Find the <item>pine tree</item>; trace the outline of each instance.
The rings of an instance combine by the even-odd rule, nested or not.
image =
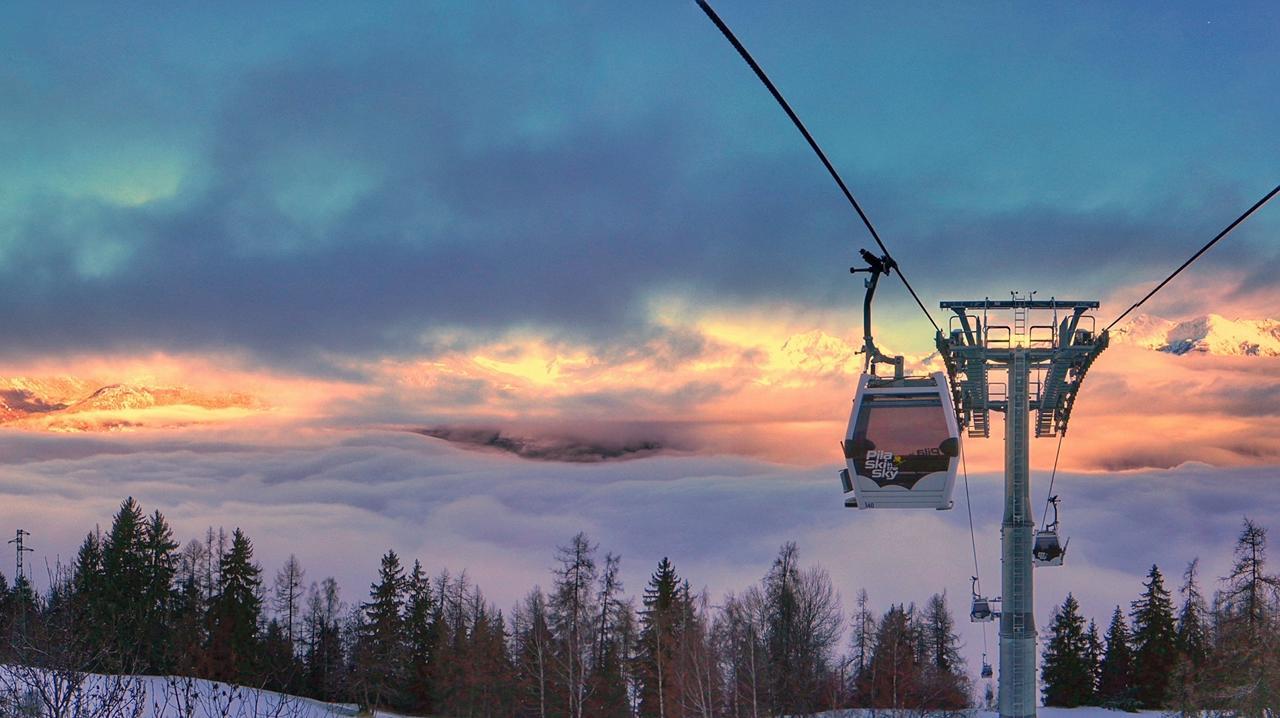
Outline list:
[[[105,619],[105,577],[104,573],[101,536],[95,531],[88,534],[78,550],[73,568],[71,604],[74,615],[75,630],[90,651],[100,657],[113,640],[108,631],[109,624]],[[102,665],[100,660],[88,667],[98,670],[107,670],[110,666]]]
[[[831,679],[831,652],[841,633],[843,615],[828,574],[818,566],[800,570],[795,542],[784,544],[762,584],[764,598],[768,701],[772,710],[779,713],[815,713],[823,703],[827,693],[825,686]],[[913,632],[913,647],[920,655],[923,641]]]
[[[470,688],[465,715],[484,716],[510,716],[513,698],[510,679],[512,668],[506,649],[505,624],[501,612],[485,604],[481,592],[476,588],[471,599],[471,623],[472,629],[468,638],[467,659],[470,676]]]
[[[1122,610],[1117,605],[1105,637],[1105,647],[1100,667],[1098,688],[1099,698],[1103,706],[1133,710],[1136,706],[1133,681],[1133,656],[1130,641],[1130,634]]]
[[[1090,649],[1083,616],[1079,612],[1079,605],[1072,594],[1068,594],[1063,604],[1055,609],[1052,616],[1050,629],[1051,635],[1045,646],[1042,657],[1041,677],[1043,684],[1044,705],[1070,708],[1090,704],[1094,696],[1094,668],[1089,655]]]
[[[1090,619],[1088,628],[1085,634],[1083,656],[1085,665],[1089,672],[1090,677],[1088,699],[1083,705],[1098,705],[1100,701],[1098,688],[1101,678],[1101,667],[1105,649],[1096,621]]]
[[[1171,676],[1177,664],[1178,654],[1175,621],[1170,593],[1165,589],[1162,574],[1154,564],[1149,571],[1142,596],[1132,603],[1132,632],[1134,694],[1140,708],[1159,709],[1168,705]]]
[[[12,597],[7,579],[0,571],[0,639],[4,639],[0,644],[0,658],[6,659],[10,657],[4,649],[11,646],[17,641],[17,636],[13,635],[14,626],[12,625],[13,613]]]
[[[172,614],[171,650],[174,657],[173,672],[178,675],[193,676],[209,675],[209,657],[206,653],[208,642],[207,602],[198,575],[190,573],[181,579],[174,598]]]
[[[412,713],[432,714],[431,698],[432,694],[431,673],[435,651],[435,634],[432,624],[435,606],[431,593],[430,584],[419,561],[415,560],[406,584],[406,602],[404,616],[404,628],[407,656],[408,708]]]
[[[258,628],[262,609],[261,586],[261,569],[253,560],[252,541],[237,527],[233,533],[230,546],[220,558],[218,566],[219,580],[218,592],[210,609],[210,656],[213,679],[229,682],[251,679],[256,669],[255,660],[258,655]]]
[[[279,619],[273,618],[268,621],[259,645],[256,670],[255,683],[271,690],[296,694],[298,687],[298,673],[291,644]]]
[[[403,613],[407,584],[398,556],[390,549],[382,558],[377,582],[371,586],[370,602],[362,604],[363,620],[357,655],[357,679],[361,685],[363,702],[366,707],[399,706],[404,702],[405,677],[404,670],[408,655],[404,632]]]
[[[677,679],[673,670],[677,647],[677,630],[684,607],[680,590],[681,581],[669,559],[664,557],[659,563],[644,591],[639,653],[641,691],[639,705],[641,716],[674,716],[680,701]]]
[[[175,596],[176,554],[178,544],[173,538],[172,531],[160,511],[156,510],[146,521],[142,531],[142,553],[144,559],[142,605],[141,609],[144,647],[143,665],[152,673],[167,674],[173,670],[177,657],[174,651],[172,625]]]
[[[129,673],[138,671],[143,645],[138,639],[145,629],[147,578],[147,558],[144,546],[145,519],[141,508],[130,496],[120,506],[102,548],[103,577],[100,618],[109,635],[109,648],[105,668],[114,672]]]

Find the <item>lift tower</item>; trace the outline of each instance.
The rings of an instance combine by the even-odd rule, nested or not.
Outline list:
[[[1030,413],[1034,412],[1035,437],[1053,437],[1065,433],[1072,407],[1088,368],[1109,343],[1106,331],[1096,333],[1094,317],[1087,312],[1099,306],[1097,301],[1034,300],[1034,293],[1005,300],[945,301],[939,306],[952,312],[947,335],[937,334],[937,348],[946,365],[958,421],[969,437],[989,438],[989,412],[1005,412],[1005,502],[1002,525],[1002,598],[1000,615],[999,710],[1001,718],[1035,718],[1037,705],[1036,652],[1036,628],[1033,609],[1032,553],[1036,521],[1032,510],[1029,475]],[[992,312],[1013,313],[1013,324],[989,323]],[[992,371],[1007,374],[1007,382],[990,381]]]

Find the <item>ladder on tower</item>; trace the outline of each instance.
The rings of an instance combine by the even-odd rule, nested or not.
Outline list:
[[[1026,296],[1019,296],[1015,293],[1013,297],[1014,302],[1013,313],[1014,322],[1013,327],[1013,334],[1016,336],[1021,336],[1025,337],[1027,333],[1028,308],[1025,302],[1030,300],[1030,295]]]

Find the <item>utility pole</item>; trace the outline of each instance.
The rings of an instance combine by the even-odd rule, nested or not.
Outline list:
[[[16,564],[15,585],[21,580],[24,575],[24,569],[23,552],[33,552],[33,549],[24,546],[24,537],[32,535],[20,527],[16,533],[16,537],[8,542],[10,544],[16,544]]]
[[[1036,646],[1032,553],[1036,524],[1030,497],[1029,456],[1031,431],[1030,412],[1035,411],[1035,437],[1051,437],[1065,433],[1071,410],[1086,371],[1108,344],[1107,332],[1096,333],[1093,317],[1086,312],[1098,307],[1097,301],[1034,300],[1034,293],[1005,300],[949,301],[940,306],[953,312],[947,336],[939,333],[936,343],[946,365],[959,422],[971,438],[989,437],[989,411],[1005,412],[1005,501],[1001,533],[1002,555],[1002,602],[1000,614],[999,711],[1001,718],[1035,718],[1037,705]],[[1013,311],[1013,324],[989,324],[990,313]],[[989,381],[991,370],[1007,373],[1007,382]],[[1049,323],[1033,323],[1047,312],[1053,312]]]

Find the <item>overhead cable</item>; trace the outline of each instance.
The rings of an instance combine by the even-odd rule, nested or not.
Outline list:
[[[1104,331],[1108,331],[1132,311],[1143,304],[1214,245],[1222,239],[1280,192],[1280,185],[1277,186],[1224,229],[1140,300],[1132,305],[1108,325]]]
[[[766,87],[809,144],[864,224],[885,256],[891,255],[871,221],[814,138],[780,92],[747,50],[709,4],[704,0],[696,0],[699,6],[738,52]],[[897,271],[899,277],[917,304],[937,331],[941,329],[903,273],[899,264]]]

